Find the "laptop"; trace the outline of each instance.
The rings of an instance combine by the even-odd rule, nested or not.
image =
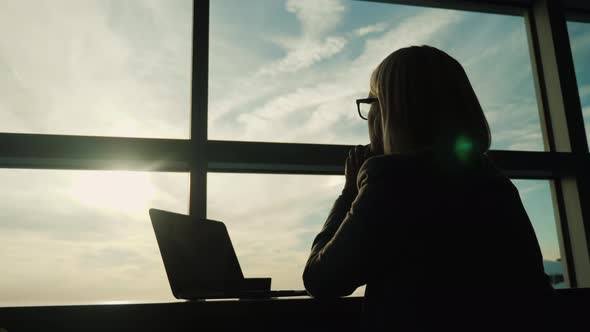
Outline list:
[[[205,219],[201,219],[157,209],[150,209],[149,213],[172,292],[176,299],[195,300],[231,298],[249,299],[279,297],[300,296],[309,295],[305,290],[271,290],[271,278],[245,278],[242,271],[227,230],[223,222]]]

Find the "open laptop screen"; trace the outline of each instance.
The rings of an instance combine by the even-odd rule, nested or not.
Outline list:
[[[178,298],[194,298],[215,297],[237,292],[241,286],[244,278],[225,225],[219,221],[197,219],[189,216],[150,208],[150,215],[166,271],[173,294]]]

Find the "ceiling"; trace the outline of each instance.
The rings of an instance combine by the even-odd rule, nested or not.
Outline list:
[[[586,0],[548,0],[551,1],[561,1],[565,8],[569,10],[581,10],[590,12],[590,1]],[[536,1],[534,0],[493,0],[490,2],[502,3],[506,3],[508,4],[513,3],[521,5],[529,5]],[[469,0],[475,2],[484,2],[480,0],[474,0]]]

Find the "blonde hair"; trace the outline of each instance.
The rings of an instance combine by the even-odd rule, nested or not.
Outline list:
[[[371,75],[371,94],[379,99],[381,131],[383,142],[384,153],[416,151],[433,149],[440,151],[455,150],[461,145],[479,153],[484,153],[489,149],[491,142],[489,127],[476,95],[462,66],[453,58],[441,50],[428,46],[413,46],[397,50],[384,59]]]

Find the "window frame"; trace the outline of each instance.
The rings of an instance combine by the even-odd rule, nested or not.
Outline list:
[[[0,133],[0,168],[71,169],[102,170],[110,169],[176,172],[190,172],[189,207],[190,214],[202,218],[207,216],[207,172],[343,175],[344,161],[350,146],[342,145],[277,143],[208,140],[208,108],[209,0],[193,1],[193,16],[190,139],[163,139],[32,134]],[[570,17],[577,21],[590,21],[590,14],[565,8],[558,2],[549,0],[527,1],[490,1],[486,3],[472,0],[361,0],[524,16],[529,48],[546,152],[535,152],[492,150],[488,155],[508,177],[520,179],[551,179],[555,214],[566,282],[572,287],[590,287],[590,254],[588,242],[590,238],[590,176],[584,172],[590,168],[590,160],[566,23],[566,18]]]

